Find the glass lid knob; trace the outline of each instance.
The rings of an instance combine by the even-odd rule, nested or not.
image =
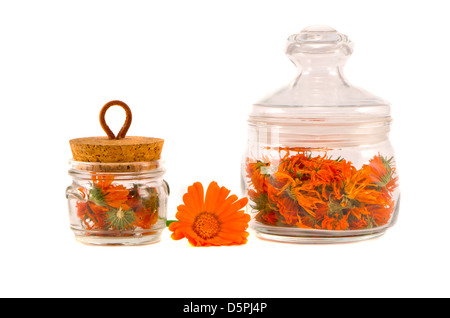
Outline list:
[[[314,25],[303,29],[300,33],[292,35],[288,38],[287,48],[286,51],[288,55],[299,53],[320,54],[341,53],[345,55],[350,55],[353,50],[353,44],[347,36],[338,32],[334,29],[330,27],[322,25]]]

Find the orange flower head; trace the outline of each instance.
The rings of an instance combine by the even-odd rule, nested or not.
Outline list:
[[[208,187],[205,196],[203,185],[199,182],[197,182],[188,187],[188,191],[183,197],[184,204],[180,205],[176,214],[177,221],[170,223],[169,230],[173,232],[171,236],[175,241],[186,237],[192,246],[225,246],[246,244],[248,235],[246,231],[251,216],[247,214],[241,209],[249,202],[247,198],[238,199],[237,195],[229,195],[231,191],[224,187],[219,187],[216,182],[211,182]]]
[[[122,185],[111,185],[108,189],[108,190],[105,194],[104,199],[107,205],[117,208],[121,208],[125,210],[129,210],[130,208],[126,203],[128,199],[129,191],[129,190]]]
[[[388,159],[379,155],[378,155],[369,161],[369,165],[366,165],[362,168],[368,170],[369,178],[373,183],[379,186],[384,187],[389,191],[393,191],[397,186],[398,177],[395,176],[395,169],[393,166],[393,158]]]
[[[122,185],[118,185],[113,183],[115,177],[106,175],[106,176],[93,175],[92,178],[94,186],[90,192],[90,200],[101,206],[108,206],[113,207],[118,209],[121,208],[124,210],[129,210],[130,208],[126,203],[128,199],[129,190]]]
[[[91,178],[94,184],[99,188],[103,190],[105,190],[109,188],[114,180],[114,177],[110,175],[107,175],[93,174]]]

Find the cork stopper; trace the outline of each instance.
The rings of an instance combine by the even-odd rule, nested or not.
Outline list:
[[[115,100],[106,103],[101,110],[99,118],[101,125],[108,137],[90,137],[73,139],[69,141],[74,161],[87,162],[116,163],[145,162],[159,160],[160,158],[164,142],[163,139],[149,137],[125,136],[131,124],[132,116],[130,108],[124,102]],[[126,114],[125,123],[117,135],[114,134],[106,123],[105,118],[106,111],[112,106],[120,106],[125,110]]]

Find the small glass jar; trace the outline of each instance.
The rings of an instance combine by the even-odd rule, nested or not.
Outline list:
[[[70,168],[69,173],[73,181],[66,191],[66,196],[68,200],[70,224],[77,240],[83,243],[95,245],[140,245],[158,242],[166,225],[169,188],[163,177],[165,170],[161,161],[124,163],[107,163],[70,161]]]
[[[349,83],[343,76],[343,67],[354,46],[347,37],[326,26],[313,26],[289,37],[286,52],[298,69],[298,74],[292,83],[253,105],[248,122],[248,140],[242,166],[243,189],[249,200],[248,210],[252,215],[251,227],[259,237],[277,241],[305,243],[330,243],[356,241],[379,236],[395,223],[398,213],[400,197],[394,152],[388,137],[391,119],[389,103]]]

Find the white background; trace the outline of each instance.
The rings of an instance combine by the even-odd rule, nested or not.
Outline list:
[[[450,297],[450,273],[449,118],[450,22],[446,1],[265,1],[259,0],[231,1],[85,1],[0,1],[0,136],[1,140],[0,211],[0,297],[15,297]],[[346,67],[346,77],[352,82],[391,102],[394,121],[391,133],[401,179],[402,201],[398,223],[382,237],[364,242],[334,245],[295,245],[263,241],[250,234],[248,245],[233,247],[193,248],[184,240],[173,242],[167,229],[160,243],[138,247],[92,247],[76,242],[69,227],[65,188],[72,182],[67,173],[70,156],[69,138],[104,135],[98,122],[99,109],[110,100],[119,99],[129,104],[133,112],[133,122],[128,134],[165,138],[163,154],[167,164],[166,178],[172,191],[169,203],[169,219],[173,219],[186,187],[196,181],[207,183],[213,180],[240,195],[239,173],[241,156],[245,145],[246,119],[251,104],[290,81],[296,70],[283,53],[287,37],[312,24],[326,24],[349,36],[355,43],[355,50]],[[114,106],[107,114],[108,122],[115,132],[122,126],[123,110]]]

